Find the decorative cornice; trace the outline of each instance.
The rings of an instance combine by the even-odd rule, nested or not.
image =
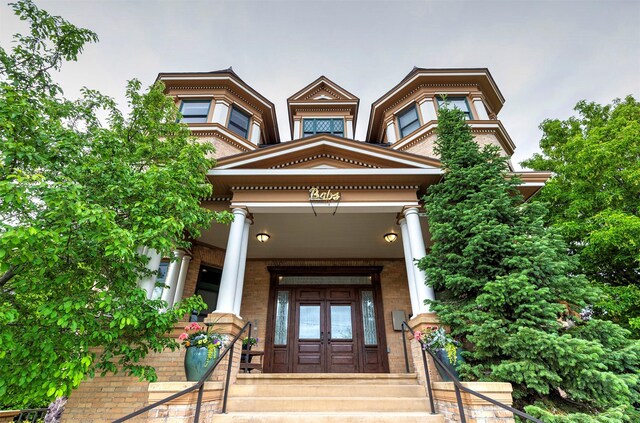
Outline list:
[[[309,100],[313,99],[313,96],[317,94],[317,93],[321,91],[325,91],[332,95],[334,98],[334,100],[339,100],[343,99],[339,95],[329,88],[327,87],[325,83],[322,83],[318,88],[309,94],[305,97],[305,100]]]
[[[223,196],[221,197],[211,197],[203,198],[202,201],[214,202],[231,201],[233,197],[229,196]]]
[[[296,113],[299,112],[337,112],[335,111],[342,112],[349,112],[352,110],[349,108],[328,108],[324,107],[322,108],[318,108],[312,107],[314,108],[296,108]]]
[[[220,89],[225,90],[237,97],[239,99],[243,101],[256,110],[263,110],[257,106],[252,102],[248,100],[244,97],[232,89],[228,87],[224,86],[197,86],[193,87],[189,86],[179,86],[175,87],[171,87],[171,90],[213,90]]]
[[[358,165],[363,167],[374,168],[379,168],[381,167],[361,162],[356,160],[348,159],[342,157],[324,153],[312,156],[269,167],[269,169],[277,169],[286,167],[310,161],[321,158],[328,158],[333,160],[340,161],[346,163]]]
[[[226,143],[234,147],[243,152],[253,151],[253,150],[225,135],[218,129],[211,130],[199,131],[197,127],[193,127],[195,128],[190,128],[194,136],[198,137],[207,136],[213,136]]]
[[[326,190],[330,189],[335,190],[382,190],[419,189],[419,186],[412,186],[397,185],[393,186],[239,186],[241,187],[234,186],[230,187],[232,191],[247,191],[251,190],[268,191],[279,191],[302,190],[308,190],[312,188],[317,188],[321,190]]]
[[[473,87],[478,88],[478,84],[459,83],[457,84],[450,83],[446,84],[440,84],[430,83],[428,84],[421,84],[419,85],[407,94],[383,110],[383,114],[396,106],[404,101],[418,91],[424,88],[429,87],[469,87],[469,86]]]

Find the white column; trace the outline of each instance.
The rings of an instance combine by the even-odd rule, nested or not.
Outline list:
[[[257,145],[260,143],[261,129],[259,124],[258,123],[254,121],[252,124],[251,138],[250,140],[253,144]]]
[[[154,272],[158,270],[162,257],[155,249],[151,249],[147,247],[142,247],[141,254],[148,256],[150,259],[146,267],[150,270]],[[156,275],[152,275],[147,277],[143,278],[139,281],[139,286],[147,292],[147,298],[151,298],[155,287]]]
[[[354,133],[353,120],[347,119],[345,122],[345,137],[349,139],[354,139]]]
[[[473,101],[474,106],[478,115],[478,117],[477,115],[478,120],[489,120],[489,117],[486,110],[484,103],[481,98],[474,98]]]
[[[432,300],[435,299],[433,288],[426,285],[426,274],[418,268],[415,261],[426,256],[426,250],[424,244],[418,212],[418,208],[412,207],[404,210],[404,215],[406,219],[412,255],[414,260],[413,262],[414,268],[416,292],[420,309],[420,313],[429,312],[429,306],[424,304],[424,300],[428,299]]]
[[[393,143],[397,140],[395,128],[395,124],[393,120],[392,120],[387,123],[386,133],[387,137],[387,142],[392,143]]]
[[[234,219],[231,224],[221,279],[216,312],[227,313],[233,313],[240,257],[241,255],[242,240],[244,232],[245,220],[247,214],[246,210],[239,208],[233,209]]]
[[[425,123],[432,120],[437,120],[437,114],[434,103],[432,98],[424,98],[419,104],[422,117],[422,122]]]
[[[407,284],[408,282],[413,317],[420,313],[420,308],[418,304],[418,300],[416,292],[415,274],[411,250],[409,237],[405,218],[399,220],[398,224],[400,225],[405,261],[407,277]]]
[[[246,265],[246,261],[248,245],[248,241],[249,231],[251,223],[250,219],[246,218],[245,223],[242,241],[241,252],[240,258],[238,266],[238,272],[237,283],[234,302],[234,314],[240,317],[240,311],[243,291],[244,281],[244,277]]]
[[[230,104],[224,100],[218,99],[220,100],[216,100],[214,108],[213,115],[212,119],[213,123],[217,123],[224,126],[227,124],[228,116],[230,108]]]
[[[293,130],[292,139],[295,140],[301,138],[301,130],[300,132],[301,126],[301,120],[299,119],[294,119],[294,123]]]
[[[182,259],[185,255],[184,251],[180,250],[173,251],[173,256],[168,268],[166,277],[164,282],[165,286],[162,293],[162,300],[167,302],[167,308],[173,307],[173,300],[175,296],[176,288],[181,266]]]
[[[173,306],[177,303],[182,300],[183,295],[184,287],[189,267],[190,262],[192,257],[188,255],[184,255],[181,263],[180,270],[173,301]]]

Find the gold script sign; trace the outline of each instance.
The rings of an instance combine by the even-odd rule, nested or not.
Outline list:
[[[315,187],[309,189],[309,201],[336,201],[340,200],[341,196],[340,192],[333,192],[330,190],[320,192],[319,188]]]

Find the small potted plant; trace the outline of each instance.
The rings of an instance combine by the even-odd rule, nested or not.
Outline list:
[[[215,362],[219,356],[220,350],[227,343],[227,336],[211,331],[208,324],[206,328],[195,322],[192,323],[185,327],[185,332],[181,334],[178,338],[186,349],[184,365],[185,369],[186,377],[188,381],[198,381]]]
[[[245,350],[250,350],[252,346],[256,345],[258,342],[258,338],[250,337],[245,337],[242,341],[242,349]],[[241,357],[241,361],[246,363],[250,363],[251,361],[251,355],[249,354],[242,354]]]
[[[448,334],[443,327],[432,326],[414,332],[414,339],[422,341],[422,348],[425,350],[429,349],[440,359],[454,376],[459,379],[459,375],[457,369],[462,359],[460,352],[460,343]],[[444,381],[451,381],[451,379],[436,361],[436,368]]]

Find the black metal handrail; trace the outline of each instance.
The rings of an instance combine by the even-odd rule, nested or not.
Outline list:
[[[26,409],[20,410],[20,413],[18,414],[16,422],[34,423],[41,419],[45,417],[48,410],[47,408],[37,408],[35,409]]]
[[[240,331],[229,344],[220,354],[214,363],[205,373],[196,384],[179,392],[140,409],[125,416],[115,420],[111,423],[121,423],[146,412],[160,405],[164,404],[191,392],[198,390],[198,396],[193,423],[199,423],[200,412],[205,383],[225,356],[229,353],[229,360],[227,369],[223,395],[223,404],[222,413],[226,413],[227,399],[231,373],[233,359],[233,355],[235,343],[239,340],[242,334],[248,329],[248,337],[251,337],[251,330],[252,326],[251,322],[247,322]]]
[[[448,368],[426,345],[421,339],[417,339],[421,345],[422,356],[427,383],[428,394],[430,398],[431,410],[432,414],[435,412],[430,379],[425,352],[429,353],[434,361],[447,375],[453,381],[461,423],[466,423],[466,419],[462,402],[461,391],[463,391],[513,413],[518,416],[537,423],[544,423],[544,422],[524,412],[507,405],[462,385],[460,381]],[[409,327],[405,320],[402,325],[404,351],[405,355],[405,361],[407,373],[410,373],[406,342],[405,327],[413,335],[415,335],[414,331]]]

